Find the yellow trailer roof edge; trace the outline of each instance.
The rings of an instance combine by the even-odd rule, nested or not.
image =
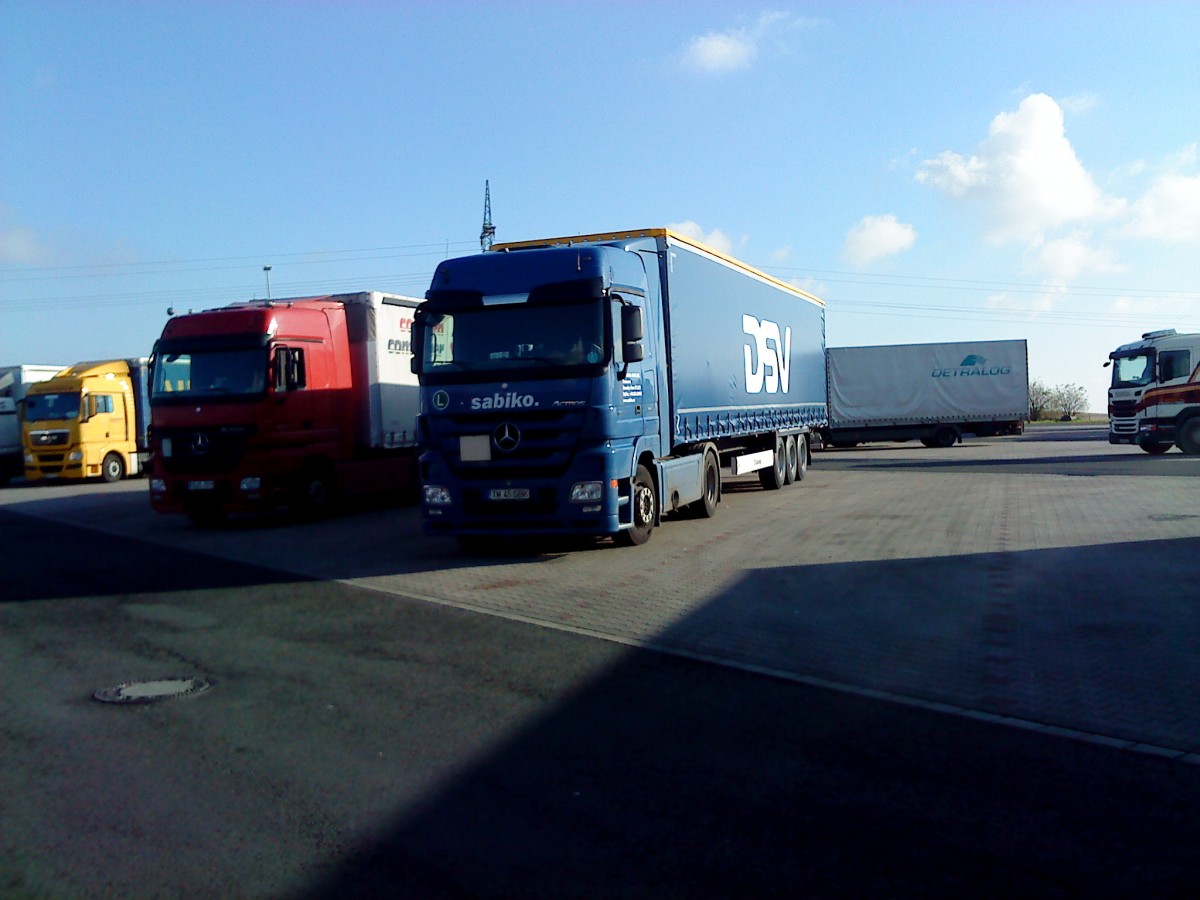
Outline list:
[[[690,247],[793,293],[797,294],[824,307],[825,301],[805,290],[768,274],[745,262],[737,259],[696,239],[666,227],[607,232],[523,241],[496,243],[489,252],[597,243],[644,238],[664,238]]]

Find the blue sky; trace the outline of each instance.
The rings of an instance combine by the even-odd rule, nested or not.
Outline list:
[[[0,365],[147,355],[171,307],[200,309],[265,295],[268,264],[273,297],[373,288],[421,296],[439,259],[478,250],[486,179],[499,241],[670,225],[826,299],[829,345],[1028,338],[1032,377],[1087,388],[1090,409],[1104,410],[1107,351],[1157,327],[1200,332],[1200,2],[659,3],[253,2],[3,2],[0,19]]]

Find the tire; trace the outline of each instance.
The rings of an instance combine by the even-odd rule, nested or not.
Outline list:
[[[945,449],[953,446],[956,442],[958,438],[956,430],[949,426],[941,426],[935,430],[931,437],[934,447]]]
[[[797,479],[798,462],[797,457],[797,448],[796,437],[793,435],[789,435],[784,438],[785,448],[785,484],[793,484]]]
[[[798,435],[795,437],[796,449],[796,461],[795,482],[803,481],[806,475],[809,461],[809,447],[807,439],[805,435]]]
[[[711,518],[715,516],[720,497],[721,485],[719,462],[712,452],[706,454],[702,468],[702,498],[691,505],[692,510],[699,518]]]
[[[630,500],[633,523],[632,527],[618,532],[616,539],[618,543],[627,546],[638,546],[644,544],[650,539],[657,513],[657,498],[652,477],[648,469],[640,464],[633,480]]]
[[[297,505],[304,518],[316,519],[328,516],[336,506],[336,486],[332,471],[327,467],[313,465],[302,470],[297,486]]]
[[[1176,442],[1182,452],[1189,455],[1200,454],[1200,416],[1195,416],[1180,424],[1176,436]]]
[[[1139,445],[1143,451],[1151,455],[1156,456],[1164,454],[1170,450],[1173,444],[1169,443],[1154,443],[1150,444],[1143,444]]]
[[[113,483],[121,481],[125,475],[125,466],[124,461],[120,454],[113,452],[109,452],[103,459],[101,467],[101,476],[104,482],[109,483]]]
[[[774,463],[771,467],[759,470],[760,482],[765,490],[774,490],[782,488],[786,483],[786,456],[783,439],[777,436],[774,451]]]

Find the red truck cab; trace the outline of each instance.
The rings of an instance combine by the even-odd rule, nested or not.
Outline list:
[[[397,391],[381,391],[381,376],[387,356],[403,356],[408,343],[377,332],[378,319],[387,315],[396,336],[411,328],[412,307],[419,301],[372,293],[254,302],[175,317],[168,321],[152,357],[150,499],[157,512],[187,514],[196,522],[211,523],[229,514],[292,505],[313,513],[325,512],[336,498],[375,487],[399,487],[413,477],[415,394],[407,428],[381,429],[399,411],[384,409],[384,400],[397,400]],[[391,360],[390,368],[398,371],[408,365],[408,358]]]

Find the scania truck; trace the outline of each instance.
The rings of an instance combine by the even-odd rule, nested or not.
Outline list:
[[[1135,444],[1151,455],[1161,455],[1176,445],[1186,454],[1200,454],[1200,333],[1180,334],[1173,328],[1144,333],[1140,341],[1124,345],[1111,352],[1106,366],[1112,364],[1112,379],[1108,394],[1109,442],[1115,444]]]
[[[20,422],[20,406],[31,384],[52,378],[66,367],[47,365],[28,364],[24,365],[0,366],[0,485],[7,483],[11,478],[22,476],[24,469],[24,455]]]
[[[23,402],[22,436],[24,451],[24,473],[27,481],[78,480],[99,477],[109,483],[144,472],[148,455],[148,422],[147,359],[127,358],[78,363],[57,373],[53,378],[31,385]]]
[[[964,432],[982,436],[1022,433],[1029,414],[1027,342],[1016,340],[952,342],[827,348],[829,407],[829,425],[821,431],[824,445],[847,449],[861,443],[918,440],[928,447],[947,448],[961,442]]]
[[[442,261],[415,319],[414,366],[420,377],[422,408],[419,424],[423,519],[428,534],[456,536],[467,548],[484,547],[492,537],[568,534],[612,537],[623,544],[644,544],[667,511],[688,510],[702,517],[713,516],[722,497],[722,470],[733,476],[756,472],[763,486],[772,490],[802,479],[810,461],[809,437],[825,421],[824,304],[820,299],[668,229],[651,229],[499,244],[485,253]]]
[[[169,318],[152,355],[150,500],[153,508],[161,513],[183,513],[202,526],[215,524],[229,515],[289,506],[313,517],[331,511],[340,499],[373,492],[415,492],[417,385],[411,366],[412,321],[418,299],[374,291],[284,299],[251,301]]]

